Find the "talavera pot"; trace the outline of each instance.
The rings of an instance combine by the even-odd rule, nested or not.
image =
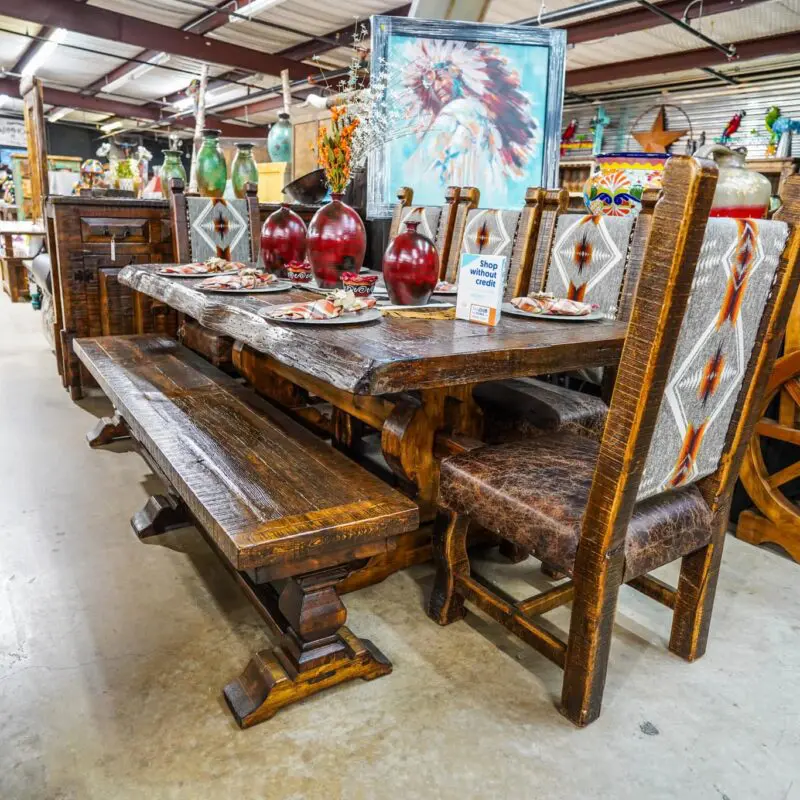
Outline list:
[[[709,144],[699,149],[695,156],[701,158],[714,158],[719,168],[718,179],[710,213],[712,217],[761,218],[766,216],[772,193],[772,186],[769,179],[759,173],[746,169],[746,148],[738,148],[734,150],[719,144]]]
[[[398,235],[390,242],[383,259],[384,280],[390,300],[394,304],[412,306],[423,305],[428,302],[438,282],[439,268],[439,257],[434,243],[417,231],[418,222],[411,221],[406,223],[406,230]]]
[[[639,213],[644,190],[648,188],[661,189],[661,178],[669,154],[634,152],[598,154],[593,172],[585,183],[583,191],[585,204],[590,213],[595,215],[622,216]]]
[[[316,212],[308,228],[307,247],[307,256],[312,268],[315,279],[321,288],[335,288],[341,286],[341,275],[345,272],[357,272],[363,264],[366,251],[366,231],[360,216],[352,208],[341,202],[342,194],[333,194],[331,201]]]

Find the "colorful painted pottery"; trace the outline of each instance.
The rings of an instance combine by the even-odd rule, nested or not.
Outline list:
[[[360,216],[352,208],[341,202],[342,194],[333,194],[331,201],[316,212],[308,228],[307,247],[307,255],[317,282],[323,288],[335,288],[340,286],[342,272],[357,272],[363,264],[366,251],[366,231]]]
[[[342,282],[345,290],[350,290],[358,297],[365,297],[370,296],[373,292],[378,276],[374,274],[368,274],[362,275],[348,272],[342,274]]]
[[[198,189],[201,196],[206,197],[222,198],[227,182],[227,167],[224,155],[219,143],[220,131],[211,129],[203,129],[203,141],[197,155],[197,177]]]
[[[438,282],[439,270],[439,255],[433,242],[417,231],[418,221],[407,221],[405,225],[405,231],[397,235],[390,243],[384,255],[383,262],[384,279],[391,302],[397,305],[413,306],[427,304]]]
[[[180,150],[164,150],[164,160],[160,174],[162,185],[162,191],[169,189],[170,182],[173,178],[182,180],[184,184],[188,181],[186,171],[182,162],[182,155]]]
[[[264,223],[261,233],[261,253],[265,269],[282,277],[287,277],[287,265],[293,262],[303,262],[306,253],[307,235],[306,226],[301,217],[289,208],[286,204],[282,204],[280,208],[270,214]]]
[[[289,114],[280,112],[278,121],[271,126],[267,138],[267,148],[271,161],[276,162],[287,162],[291,161],[292,149],[292,126],[290,120]]]
[[[772,193],[771,181],[759,173],[749,170],[746,165],[746,148],[738,148],[734,150],[720,144],[709,144],[699,149],[695,155],[699,158],[714,158],[719,168],[719,174],[710,214],[713,217],[762,218],[766,216]]]
[[[287,265],[287,271],[289,280],[293,283],[298,283],[302,284],[309,283],[313,278],[311,264],[307,261],[301,262],[292,262]]]
[[[646,188],[661,189],[661,178],[668,155],[660,153],[633,153],[610,153],[597,156],[594,169],[584,186],[583,194],[586,207],[593,215],[624,216],[638,213],[641,208],[641,199]]]
[[[249,143],[241,142],[236,144],[237,152],[232,164],[231,173],[231,180],[235,196],[238,198],[244,198],[247,182],[258,184],[258,171],[256,162],[253,155],[254,143]]]

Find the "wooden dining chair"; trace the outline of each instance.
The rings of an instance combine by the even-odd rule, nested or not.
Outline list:
[[[398,202],[393,211],[389,234],[389,241],[405,230],[406,222],[418,222],[418,231],[433,241],[439,254],[442,273],[448,260],[454,231],[460,209],[461,187],[448,187],[445,196],[445,203],[441,206],[413,206],[413,188],[403,186],[398,192]]]
[[[247,183],[245,199],[229,200],[186,195],[184,181],[172,178],[169,188],[170,214],[175,263],[189,263],[215,257],[248,263],[258,262],[260,251],[260,220],[256,183]],[[177,333],[182,344],[203,356],[216,366],[231,371],[233,340],[215,332],[182,315]]]
[[[535,291],[544,290],[555,295],[597,304],[606,318],[629,321],[633,294],[638,281],[658,191],[648,189],[643,199],[641,212],[635,219],[631,216],[594,216],[584,213],[566,213],[563,194],[547,192],[541,203],[543,214],[548,204],[553,213],[539,224],[529,281],[508,282],[506,300]],[[537,435],[543,430],[565,430],[598,437],[604,426],[608,407],[602,398],[610,396],[616,374],[613,369],[583,371],[570,378],[598,387],[599,396],[538,378],[520,378],[488,383],[476,388],[474,396],[483,409],[486,422],[485,440],[501,441],[520,435]],[[541,190],[528,190],[529,197]]]
[[[655,208],[632,314],[602,440],[561,432],[507,444],[481,447],[441,462],[439,502],[443,513],[433,539],[437,571],[428,614],[443,626],[464,616],[464,602],[469,600],[564,669],[562,712],[579,727],[594,721],[600,712],[619,588],[624,582],[674,610],[669,649],[691,662],[705,653],[732,492],[741,461],[759,414],[761,398],[781,340],[800,275],[800,207],[788,209],[783,221],[708,219],[718,171],[714,163],[673,156],[664,173],[663,194]],[[471,522],[523,546],[570,576],[569,581],[534,597],[515,602],[471,570],[465,539]],[[535,617],[572,600],[570,631],[566,642],[536,623]],[[647,574],[679,557],[683,561],[676,590]]]

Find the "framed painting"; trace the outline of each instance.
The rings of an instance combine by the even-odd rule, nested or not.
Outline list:
[[[390,121],[383,143],[369,153],[368,190],[368,217],[389,218],[400,186],[414,187],[414,204],[441,206],[448,186],[473,186],[479,188],[482,208],[522,208],[528,186],[557,188],[561,120],[565,70],[566,31],[557,29],[375,16],[371,20],[372,40],[371,77],[384,86],[385,104]]]

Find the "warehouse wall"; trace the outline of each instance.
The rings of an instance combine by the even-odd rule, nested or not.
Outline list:
[[[722,84],[717,88],[683,91],[670,91],[667,95],[605,102],[601,103],[612,123],[605,129],[603,151],[628,151],[641,149],[630,135],[632,125],[638,116],[649,107],[661,103],[678,105],[689,115],[696,140],[703,130],[709,143],[721,135],[731,117],[743,108],[747,113],[738,132],[733,139],[732,146],[746,146],[750,158],[765,157],[769,135],[764,125],[766,110],[773,105],[779,105],[782,114],[800,120],[800,80],[782,80],[750,87],[744,85],[737,87]],[[562,130],[572,118],[578,120],[577,134],[588,134],[596,106],[588,103],[565,106]],[[666,129],[683,129],[688,127],[685,117],[677,109],[667,107],[666,112]],[[648,130],[656,116],[654,111],[645,115],[637,125],[637,130]],[[677,141],[672,148],[672,152],[678,154],[686,152],[688,135]],[[795,134],[792,143],[792,155],[800,158],[800,135]],[[757,134],[750,134],[754,128]]]

